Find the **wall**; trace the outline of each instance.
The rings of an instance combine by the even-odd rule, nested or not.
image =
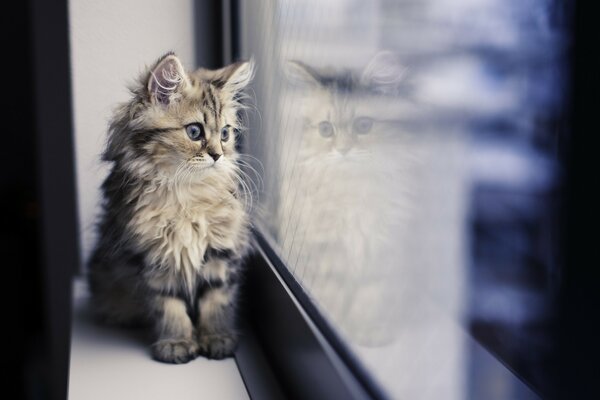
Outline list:
[[[87,259],[95,241],[94,224],[99,211],[100,197],[99,188],[109,168],[100,162],[100,157],[105,141],[106,131],[112,110],[117,103],[128,99],[127,85],[148,65],[168,50],[174,50],[187,68],[193,68],[194,52],[193,0],[164,1],[158,0],[104,0],[100,2],[89,0],[69,0],[69,9],[74,120],[77,183],[82,266]]]

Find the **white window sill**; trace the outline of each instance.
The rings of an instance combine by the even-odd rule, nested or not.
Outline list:
[[[70,361],[69,400],[116,400],[125,399],[130,400],[201,399],[240,400],[249,398],[236,364],[234,358],[218,361],[210,360],[200,357],[186,364],[180,365],[164,364],[151,359],[147,344],[139,332],[115,329],[94,324],[91,320],[88,305],[88,294],[85,282],[78,280],[74,281],[73,317]]]

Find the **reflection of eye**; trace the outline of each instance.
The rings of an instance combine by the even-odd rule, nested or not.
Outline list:
[[[230,126],[231,125],[227,125],[221,129],[221,141],[226,142],[229,140]]]
[[[318,124],[319,132],[323,137],[330,137],[333,135],[334,131],[333,125],[328,121],[323,121]]]
[[[193,123],[186,126],[186,132],[189,138],[194,141],[198,141],[204,137],[204,129],[202,125],[202,124],[197,123]]]
[[[371,129],[373,125],[373,119],[368,117],[359,117],[354,120],[353,124],[353,128],[354,132],[360,134],[364,134],[368,133]]]

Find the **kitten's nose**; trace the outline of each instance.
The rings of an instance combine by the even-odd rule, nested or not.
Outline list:
[[[353,146],[353,142],[352,139],[344,135],[339,135],[341,136],[336,137],[335,144],[335,148],[341,155],[345,155],[351,150]]]
[[[208,153],[213,159],[215,162],[220,158],[222,154],[216,153]]]

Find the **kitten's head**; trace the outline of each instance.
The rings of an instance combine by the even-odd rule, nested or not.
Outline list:
[[[131,90],[134,96],[131,101],[119,107],[111,123],[107,147],[102,159],[116,162],[137,176],[150,179],[158,175],[169,177],[185,171],[186,176],[195,175],[199,177],[232,168],[236,159],[236,136],[241,128],[239,119],[240,101],[243,90],[252,79],[254,66],[252,61],[235,63],[217,70],[200,69],[193,72],[186,72],[178,58],[171,52],[156,61],[154,66],[144,73]]]
[[[410,88],[405,78],[405,68],[390,52],[383,52],[376,55],[363,70],[317,68],[298,61],[289,61],[286,66],[286,72],[289,80],[299,91],[301,102],[296,115],[302,119],[300,126],[302,138],[300,147],[306,158],[317,158],[334,162],[355,160],[362,155],[372,154],[380,146],[388,147],[395,133],[388,123],[399,114],[399,98],[406,95]]]

